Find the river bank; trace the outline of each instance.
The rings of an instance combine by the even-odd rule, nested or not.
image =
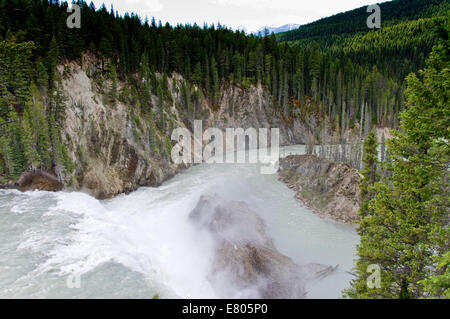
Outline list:
[[[313,155],[291,155],[280,160],[280,166],[279,179],[296,192],[295,197],[320,216],[324,218],[330,218],[337,221],[352,224],[359,222],[360,192],[358,184],[360,179],[360,173],[346,164],[342,163],[334,163]]]

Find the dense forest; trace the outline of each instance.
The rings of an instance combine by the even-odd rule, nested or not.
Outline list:
[[[367,5],[350,11],[337,14],[330,17],[323,18],[314,22],[304,25],[297,29],[276,35],[280,41],[291,41],[316,42],[322,46],[332,45],[338,36],[351,36],[360,33],[368,33],[366,21],[368,16],[367,9]],[[379,4],[382,22],[382,27],[387,27],[406,22],[415,20],[431,18],[443,14],[449,9],[450,3],[448,0],[394,0]]]
[[[298,29],[279,34],[277,35],[281,41],[289,41],[306,40],[313,41],[317,40],[321,43],[327,43],[322,41],[326,41],[327,38],[332,41],[334,35],[351,35],[368,32],[366,22],[368,16],[366,6],[346,12],[337,14],[333,16],[324,18],[302,26]],[[430,18],[448,10],[450,3],[446,0],[394,0],[379,4],[382,16],[382,27],[391,26],[403,22],[427,18]]]
[[[279,41],[294,43],[298,45],[317,45],[322,49],[332,52],[334,56],[345,55],[361,65],[376,65],[382,73],[397,80],[403,80],[410,72],[414,72],[425,66],[425,59],[435,43],[434,29],[448,19],[448,12],[450,8],[450,0],[395,0],[380,4],[381,22],[382,29],[371,31],[367,29],[366,21],[369,14],[364,7],[322,19],[303,26],[298,29],[276,35]]]

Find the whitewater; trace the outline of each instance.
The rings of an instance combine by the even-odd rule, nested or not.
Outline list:
[[[353,227],[329,220],[321,219],[294,198],[294,192],[277,180],[277,175],[261,175],[259,165],[243,164],[202,164],[187,169],[157,188],[141,188],[131,194],[118,196],[114,199],[101,201],[81,192],[61,192],[55,193],[38,191],[23,193],[14,190],[0,191],[0,298],[152,298],[156,293],[161,298],[235,298],[240,296],[218,296],[207,278],[212,256],[212,243],[193,227],[188,219],[189,214],[196,205],[201,195],[219,195],[226,200],[243,201],[263,219],[277,249],[298,264],[315,263],[339,266],[336,272],[322,280],[311,283],[307,288],[308,298],[340,298],[342,290],[348,287],[351,280],[356,250],[359,239]],[[280,149],[282,155],[304,153],[304,146],[293,146]]]

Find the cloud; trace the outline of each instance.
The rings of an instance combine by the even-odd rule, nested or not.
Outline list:
[[[98,9],[104,2],[107,9],[111,8],[111,4],[113,4],[114,10],[119,12],[120,14],[129,13],[133,12],[141,16],[150,16],[162,11],[164,8],[164,6],[160,0],[103,0],[95,0],[93,1]]]
[[[160,0],[126,0],[122,1],[125,2],[124,6],[128,8],[132,8],[133,11],[148,13],[157,12],[161,11],[163,9],[163,5]]]
[[[280,0],[276,1],[272,0],[209,0],[211,3],[220,5],[225,6],[250,7],[254,9],[262,9],[260,10],[269,9],[297,9],[299,6],[299,1],[291,0]]]
[[[317,9],[322,8],[322,11],[332,11],[339,12],[356,8],[365,5],[372,1],[362,0],[346,0],[341,2],[334,0],[314,0],[314,2],[297,0],[206,0],[209,2],[218,5],[226,6],[245,7],[251,8],[255,10],[274,10],[272,9],[282,10],[286,12],[301,12],[313,8]]]

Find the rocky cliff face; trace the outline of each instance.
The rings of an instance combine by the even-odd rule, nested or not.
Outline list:
[[[359,221],[358,211],[360,206],[360,192],[358,184],[360,179],[360,175],[358,171],[343,163],[334,163],[317,157],[312,155],[292,155],[280,160],[280,166],[279,179],[296,191],[296,198],[301,201],[321,216],[325,218],[330,218],[340,222],[351,223]]]
[[[173,164],[170,159],[171,141],[171,129],[178,127],[192,128],[192,119],[203,119],[203,129],[210,127],[224,128],[273,127],[280,127],[280,145],[304,143],[307,127],[305,119],[291,120],[288,124],[273,106],[271,96],[261,86],[244,89],[231,85],[222,88],[217,104],[213,107],[201,93],[195,118],[186,111],[181,93],[182,77],[176,74],[168,79],[170,93],[173,97],[166,107],[167,129],[157,129],[154,124],[155,118],[141,112],[139,107],[130,102],[112,101],[107,89],[111,86],[107,79],[97,77],[102,66],[100,61],[85,54],[82,65],[74,62],[59,66],[59,70],[62,80],[61,87],[66,100],[66,111],[62,137],[63,142],[67,145],[70,157],[75,165],[74,172],[64,172],[64,183],[75,190],[83,190],[98,198],[109,198],[123,192],[133,191],[140,186],[156,186],[177,173],[183,166]],[[153,92],[149,92],[151,96],[154,117],[158,112],[158,99]],[[118,91],[127,87],[128,83],[118,83]]]
[[[151,148],[149,140],[149,130],[152,129],[144,117],[136,123],[135,105],[127,105],[118,101],[113,104],[103,102],[107,99],[101,94],[99,89],[87,74],[98,67],[91,64],[85,64],[83,68],[74,62],[65,66],[67,75],[62,82],[65,94],[68,99],[64,127],[63,138],[70,151],[70,155],[75,165],[74,173],[70,178],[69,185],[74,188],[83,190],[98,198],[107,198],[112,197],[120,193],[134,190],[140,186],[154,186],[159,184],[176,173],[181,167],[172,164],[168,159],[167,151],[161,148],[156,151]],[[160,132],[155,131],[155,135],[162,141],[162,148],[167,146],[166,137]]]
[[[216,127],[220,129],[233,128],[241,128],[246,129],[250,127],[257,128],[280,128],[280,145],[305,144],[309,125],[318,121],[316,118],[305,118],[299,117],[289,121],[285,120],[277,107],[274,106],[271,95],[260,86],[253,86],[246,90],[229,84],[228,86],[222,88],[217,111],[213,112],[207,122],[207,127]],[[210,107],[206,104],[205,107]]]

